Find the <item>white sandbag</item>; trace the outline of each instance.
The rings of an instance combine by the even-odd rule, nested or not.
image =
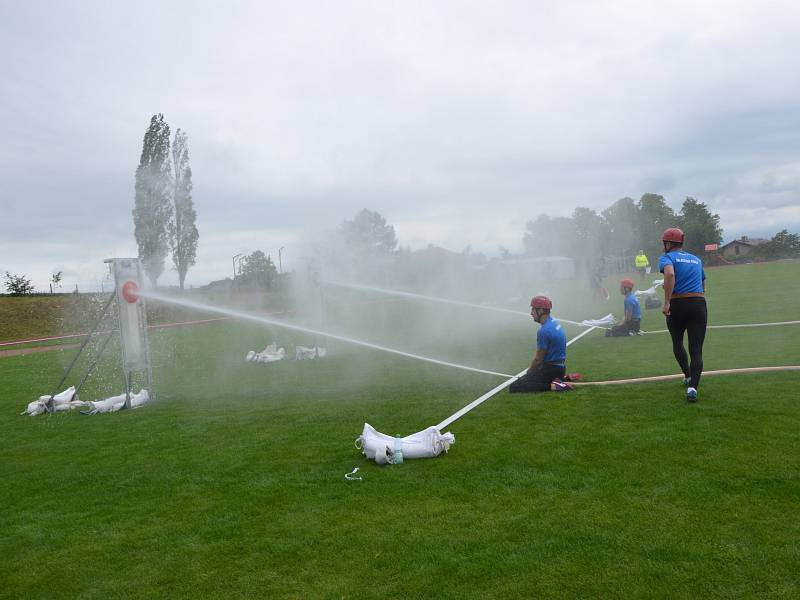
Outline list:
[[[321,358],[326,356],[327,352],[326,348],[322,347],[313,347],[297,346],[295,349],[295,360],[313,360],[317,358]]]
[[[74,385],[65,390],[51,397],[47,395],[40,396],[38,400],[29,403],[25,410],[20,415],[36,416],[47,411],[48,403],[53,411],[58,412],[69,410],[78,406],[82,406],[85,404],[76,400],[74,405],[72,404],[76,391]]]
[[[23,415],[36,416],[45,412],[46,412],[46,402],[41,400],[36,400],[29,403],[24,411],[19,414]]]
[[[87,414],[93,414],[117,412],[125,406],[126,394],[121,394],[116,396],[113,396],[104,400],[89,402],[86,404],[92,408]],[[146,389],[142,389],[138,394],[131,395],[131,408],[137,408],[145,404],[149,401],[149,393]]]
[[[285,349],[281,347],[274,351],[269,351],[265,350],[258,354],[258,362],[264,363],[268,363],[283,360],[286,356]]]
[[[150,399],[148,390],[142,389],[139,393],[131,396],[131,408],[133,409],[138,408],[149,402]]]
[[[633,293],[638,296],[646,295],[651,296],[655,296],[658,287],[663,285],[663,279],[653,280],[653,285],[649,288],[645,290],[637,290]]]
[[[65,404],[69,404],[73,400],[75,393],[75,387],[71,386],[57,395],[53,396],[52,403],[55,405]],[[48,397],[40,397],[40,401],[42,399]]]
[[[456,442],[453,433],[441,434],[438,429],[432,426],[424,430],[402,438],[390,436],[377,431],[369,424],[365,422],[362,434],[356,439],[356,445],[368,459],[373,460],[378,464],[400,464],[406,459],[425,458],[434,457],[449,450],[450,445]]]
[[[610,313],[600,319],[590,320],[584,320],[580,323],[583,325],[593,327],[607,327],[612,326],[615,322],[613,314]]]
[[[88,403],[90,408],[89,414],[108,413],[117,411],[124,407],[126,397],[124,393],[120,395],[114,396],[103,400],[95,401],[91,401]]]
[[[57,404],[53,406],[53,412],[64,412],[78,408],[83,407],[88,405],[89,403],[76,400],[66,403]]]
[[[297,346],[295,350],[295,360],[313,360],[317,358],[321,358],[326,356],[327,352],[326,348],[317,346],[318,347],[313,347]]]
[[[245,358],[246,362],[251,362],[268,363],[283,360],[286,356],[286,352],[284,348],[278,348],[276,343],[272,343],[259,353],[252,350],[248,352]]]

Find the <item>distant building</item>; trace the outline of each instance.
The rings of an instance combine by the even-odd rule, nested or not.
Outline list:
[[[719,249],[719,253],[726,259],[749,255],[755,247],[768,242],[770,240],[757,238],[749,238],[743,235],[741,239],[735,240],[723,245]]]

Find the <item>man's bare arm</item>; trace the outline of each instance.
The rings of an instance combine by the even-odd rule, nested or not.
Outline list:
[[[664,304],[662,310],[664,315],[670,315],[670,300],[674,288],[675,280],[674,268],[670,263],[664,267],[664,281],[663,285],[664,295]]]
[[[536,353],[529,368],[529,372],[534,371],[539,369],[543,363],[546,352],[545,350],[539,349]]]

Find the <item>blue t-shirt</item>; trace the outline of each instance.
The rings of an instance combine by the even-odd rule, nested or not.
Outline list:
[[[537,348],[540,350],[545,350],[544,363],[548,363],[565,366],[566,354],[566,336],[559,322],[549,316],[543,325],[541,325],[537,333]]]
[[[625,296],[624,303],[624,312],[631,312],[631,318],[641,320],[641,311],[640,304],[637,297],[634,293],[630,292]]]
[[[673,295],[689,293],[704,293],[704,287],[703,283],[706,278],[701,260],[695,256],[682,250],[673,250],[668,253],[661,255],[659,262],[659,270],[662,274],[666,265],[672,264],[675,274],[675,283],[673,291]]]

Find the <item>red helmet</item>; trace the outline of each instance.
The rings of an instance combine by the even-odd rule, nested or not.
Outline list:
[[[532,308],[545,309],[552,310],[552,301],[546,296],[538,295],[533,297],[530,304]]]
[[[666,241],[681,244],[683,244],[684,240],[684,233],[681,229],[672,227],[667,229],[663,232],[661,237],[662,241]]]
[[[626,278],[621,281],[620,286],[622,287],[626,287],[632,290],[633,290],[635,286],[634,282],[630,279]]]

